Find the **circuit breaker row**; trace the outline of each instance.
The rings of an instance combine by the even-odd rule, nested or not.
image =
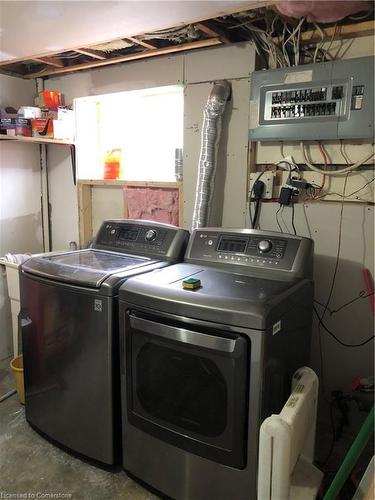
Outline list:
[[[271,111],[271,119],[290,118],[298,118],[307,117],[324,116],[336,115],[336,102],[330,102],[328,103],[305,104],[301,105],[277,106],[272,106]]]
[[[318,88],[302,89],[280,92],[272,92],[272,104],[284,104],[298,102],[325,101],[327,97],[327,88],[323,87]]]

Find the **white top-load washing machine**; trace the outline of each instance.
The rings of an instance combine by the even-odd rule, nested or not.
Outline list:
[[[186,247],[189,233],[173,226],[140,220],[106,220],[102,224],[90,249],[33,257],[21,265],[20,272],[21,310],[19,318],[22,334],[26,404],[26,418],[32,427],[57,444],[103,464],[112,465],[120,460],[121,442],[118,343],[118,292],[120,285],[130,277],[164,267],[180,260]]]
[[[123,465],[127,472],[168,496],[180,500],[252,500],[256,498],[259,427],[264,418],[281,410],[290,392],[290,380],[296,369],[309,363],[313,292],[312,271],[313,241],[307,238],[264,231],[208,228],[195,230],[190,240],[184,262],[150,274],[130,279],[120,289],[121,391],[122,395]]]

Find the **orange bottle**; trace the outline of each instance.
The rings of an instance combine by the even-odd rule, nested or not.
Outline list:
[[[122,155],[121,148],[117,148],[107,151],[104,162],[104,179],[118,179],[121,174],[121,163]]]

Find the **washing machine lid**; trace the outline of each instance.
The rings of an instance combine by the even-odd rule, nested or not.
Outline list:
[[[256,329],[265,329],[268,315],[284,307],[286,298],[296,291],[302,284],[311,283],[307,280],[297,280],[289,282],[267,279],[246,275],[237,274],[210,267],[203,267],[191,264],[181,263],[149,274],[146,279],[143,275],[132,278],[123,284],[120,288],[119,296],[121,300],[132,306],[143,307],[187,317]],[[189,277],[198,278],[201,282],[201,287],[194,290],[184,289],[181,283]]]
[[[34,257],[26,261],[22,266],[22,270],[25,272],[59,281],[95,288],[100,288],[101,284],[110,276],[114,274],[126,272],[156,262],[150,258],[94,249],[82,250],[57,254]]]

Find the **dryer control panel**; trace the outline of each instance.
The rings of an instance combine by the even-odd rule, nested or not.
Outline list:
[[[241,266],[241,273],[246,267],[250,270],[258,269],[267,274],[279,271],[297,275],[295,276],[307,275],[311,274],[311,264],[313,248],[313,241],[307,238],[281,233],[242,229],[203,228],[195,231],[192,236],[184,259],[189,262],[203,262],[218,266]]]
[[[162,258],[179,259],[181,254],[187,243],[189,232],[171,225],[148,221],[126,219],[124,220],[107,220],[103,222],[93,243],[93,248],[131,254],[149,256],[151,259],[157,257]]]

